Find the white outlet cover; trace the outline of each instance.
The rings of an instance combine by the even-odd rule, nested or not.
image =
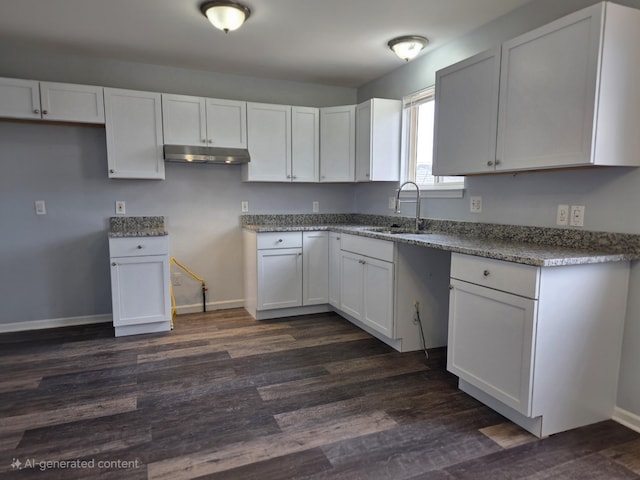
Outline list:
[[[317,201],[313,201],[312,203],[312,207],[313,213],[318,213],[319,211],[319,202]]]
[[[241,210],[244,214],[245,213],[249,211],[249,202],[247,201],[242,201],[241,204]]]
[[[36,215],[46,215],[46,204],[44,200],[38,200],[36,201],[35,202],[35,209]]]
[[[584,225],[585,206],[581,205],[572,205],[570,211],[570,226],[583,227]]]
[[[126,202],[124,201],[116,201],[115,204],[115,213],[119,215],[123,215],[126,214]]]
[[[481,213],[482,211],[482,197],[480,196],[471,196],[470,199],[470,212],[473,213]]]
[[[568,225],[569,217],[569,207],[568,205],[560,204],[557,208],[557,213],[556,224],[559,226],[566,226]]]
[[[395,197],[388,197],[388,208],[391,210],[395,210]]]

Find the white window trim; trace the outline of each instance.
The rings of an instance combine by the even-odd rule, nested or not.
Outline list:
[[[400,185],[409,179],[408,171],[411,166],[411,162],[409,159],[409,150],[411,143],[411,128],[405,128],[408,117],[406,110],[407,106],[417,105],[429,99],[434,97],[435,86],[432,86],[406,96],[403,99],[402,126],[403,137],[401,143],[401,178]],[[463,198],[466,185],[466,178],[461,176],[461,183],[455,183],[431,184],[419,185],[420,191],[420,198]],[[401,198],[415,198],[414,188],[408,188],[401,193]]]

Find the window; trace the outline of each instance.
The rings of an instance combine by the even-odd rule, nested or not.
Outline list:
[[[405,97],[403,101],[403,181],[411,180],[417,183],[422,190],[445,190],[450,191],[451,195],[437,195],[440,196],[461,196],[464,185],[464,177],[454,177],[432,176],[434,120],[435,94],[434,86]]]

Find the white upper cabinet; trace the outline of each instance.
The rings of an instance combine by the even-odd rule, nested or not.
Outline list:
[[[454,69],[451,75],[440,75],[435,90],[443,89],[449,101],[436,102],[437,113],[436,122],[435,172],[440,175],[451,174],[485,173],[489,171],[516,171],[602,165],[640,166],[640,139],[636,127],[640,121],[640,93],[636,87],[640,81],[640,65],[637,60],[637,46],[640,42],[640,11],[608,2],[603,2],[572,14],[504,43],[501,49],[498,112],[497,116],[486,116],[484,122],[497,121],[497,139],[494,157],[483,158],[492,139],[481,140],[487,127],[475,119],[483,111],[488,114],[493,105],[478,107],[484,100],[465,91],[476,88],[464,68]],[[477,76],[487,92],[491,89],[485,84],[492,75],[488,66],[483,75]],[[458,122],[466,127],[454,135],[443,131]],[[480,153],[467,159],[462,155],[476,147]],[[469,111],[474,120],[465,120]],[[452,96],[459,96],[458,101],[451,101]],[[487,98],[494,98],[492,89]]]
[[[197,97],[181,95],[162,94],[162,104],[163,128],[165,143],[175,145],[211,146],[233,148],[246,148],[247,144],[246,127],[246,102]]]
[[[103,87],[49,82],[42,82],[9,78],[0,78],[0,117],[26,119],[59,121],[83,123],[105,123],[104,112]]]
[[[291,160],[291,107],[287,105],[282,105],[255,103],[247,103],[248,148],[251,158],[250,163],[243,165],[243,180],[250,181],[284,182],[291,181],[287,177]]]
[[[160,179],[164,179],[163,141],[162,130],[161,95],[157,93],[107,88],[104,89],[105,104],[107,156],[110,178]]]
[[[375,98],[359,104],[356,108],[356,181],[360,182],[377,181],[398,181],[400,166],[400,138],[402,101],[396,100]]]
[[[319,175],[319,108],[253,103],[247,103],[248,145],[251,161],[243,166],[243,181],[288,182],[317,182]]]
[[[292,129],[291,133],[292,143],[292,155],[290,171],[291,181],[296,182],[319,182],[320,161],[319,136],[320,132],[319,121],[319,109],[311,107],[299,107],[293,106],[291,115]]]
[[[320,182],[353,182],[355,178],[355,105],[320,108]]]
[[[500,48],[479,54],[436,72],[434,150],[433,174],[442,176],[490,172],[494,170],[496,145],[497,122],[492,119],[497,119],[500,69]]]

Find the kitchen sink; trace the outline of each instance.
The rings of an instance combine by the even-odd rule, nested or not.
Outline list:
[[[364,230],[376,233],[389,234],[395,235],[398,234],[409,235],[424,234],[428,234],[429,232],[425,230],[417,230],[409,228],[397,227],[371,227]]]

